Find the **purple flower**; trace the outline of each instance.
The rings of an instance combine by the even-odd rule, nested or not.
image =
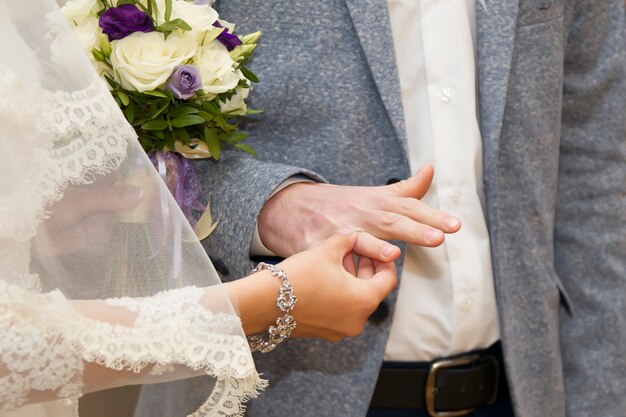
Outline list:
[[[173,94],[175,98],[186,100],[193,96],[195,92],[202,88],[201,76],[197,67],[193,65],[178,65],[174,70],[167,83],[167,87]]]
[[[229,33],[226,27],[219,36],[218,34],[217,40],[227,47],[226,48],[230,52],[237,46],[241,45],[243,43],[241,41],[236,35]],[[213,26],[220,28],[224,27],[217,21],[213,23]]]
[[[106,10],[99,19],[99,25],[102,29],[104,33],[108,35],[110,41],[122,39],[135,32],[150,32],[154,30],[154,25],[150,17],[133,4],[124,4],[117,7],[113,7]]]

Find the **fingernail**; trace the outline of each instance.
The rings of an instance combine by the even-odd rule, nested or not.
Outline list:
[[[393,255],[396,249],[394,246],[388,245],[384,247],[381,252],[383,256],[383,257],[387,258]]]
[[[437,230],[430,230],[426,232],[425,231],[425,236],[426,240],[430,243],[434,243],[439,241],[441,238],[442,232],[441,232]]]
[[[138,202],[142,199],[144,194],[144,190],[142,188],[135,186],[128,186],[123,192],[122,190],[121,196],[124,200],[125,199]]]
[[[452,217],[445,219],[444,223],[446,227],[452,229],[458,227],[460,223],[459,219]]]

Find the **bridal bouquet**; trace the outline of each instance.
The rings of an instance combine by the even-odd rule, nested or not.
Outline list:
[[[218,13],[203,0],[69,0],[61,10],[100,75],[105,79],[113,96],[130,124],[134,127],[141,145],[148,154],[179,205],[201,239],[205,238],[215,227],[208,209],[198,201],[202,189],[190,159],[203,158],[219,159],[221,150],[228,146],[254,155],[253,149],[244,142],[248,135],[238,130],[238,123],[243,116],[257,112],[247,108],[246,102],[252,83],[258,82],[256,75],[246,68],[246,63],[255,49],[260,33],[236,36],[233,25],[218,18]],[[204,211],[197,222],[192,211]]]
[[[219,159],[221,149],[228,145],[245,152],[255,152],[243,142],[248,136],[236,129],[240,117],[254,112],[248,109],[245,102],[252,82],[258,82],[257,77],[244,66],[256,46],[260,33],[238,36],[233,34],[233,25],[218,19],[218,12],[208,5],[184,0],[69,0],[61,10],[102,77],[108,82],[111,92],[130,123],[135,129],[143,148],[148,152],[167,150]]]
[[[260,32],[240,36],[234,35],[234,26],[218,18],[218,12],[200,0],[69,0],[62,9],[63,15],[102,78],[106,80],[113,97],[136,132],[139,140],[201,241],[216,228],[209,209],[200,202],[201,184],[189,159],[204,158],[219,159],[221,151],[227,147],[254,154],[253,150],[244,142],[248,135],[238,130],[238,123],[242,117],[256,112],[247,108],[246,101],[252,84],[259,81],[245,66],[255,48]],[[164,222],[161,230],[154,229],[146,219],[152,215],[150,201],[152,197],[150,175],[142,165],[125,172],[117,185],[143,188],[146,207],[139,206],[131,211],[118,214],[120,222],[112,237],[120,241],[113,246],[121,249],[111,253],[110,265],[116,266],[108,272],[113,294],[134,293],[132,288],[117,288],[116,282],[135,287],[137,294],[142,294],[153,280],[177,280],[180,276],[180,270],[161,270],[157,261],[146,266],[143,258],[160,259],[163,254],[172,254],[179,260],[185,244],[179,233],[165,231],[177,226]],[[139,253],[132,243],[138,239],[153,243],[152,254]],[[64,51],[56,51],[60,60]],[[159,215],[167,217],[166,210]]]

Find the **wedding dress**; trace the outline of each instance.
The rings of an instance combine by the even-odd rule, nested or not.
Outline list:
[[[159,382],[204,374],[215,379],[215,386],[194,416],[241,416],[242,402],[256,395],[264,384],[257,374],[241,324],[211,264],[190,227],[136,140],[133,129],[128,125],[104,83],[98,77],[65,22],[53,0],[0,0],[0,416],[59,417],[77,415],[77,399],[85,392],[131,384]]]

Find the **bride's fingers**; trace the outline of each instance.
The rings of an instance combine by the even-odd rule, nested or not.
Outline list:
[[[51,214],[49,222],[59,229],[73,224],[80,216],[88,216],[105,212],[116,212],[128,210],[135,208],[141,201],[144,193],[142,188],[133,186],[124,186],[126,187],[92,188],[87,188],[73,191],[57,203],[51,209]]]
[[[398,283],[397,276],[397,272],[394,263],[388,263],[376,262],[374,259],[375,274],[369,281],[376,289],[381,300],[386,297],[389,293],[395,289]]]
[[[353,250],[358,256],[363,256],[385,262],[395,261],[400,255],[400,250],[398,247],[364,232],[360,232],[354,247]]]
[[[374,267],[373,263],[371,259],[367,257],[361,256],[359,258],[357,271],[356,276],[362,279],[369,279],[373,277],[374,273]]]
[[[357,270],[355,262],[354,254],[351,252],[347,254],[346,254],[343,260],[343,265],[347,272],[348,271],[351,275],[356,276],[357,274]]]

